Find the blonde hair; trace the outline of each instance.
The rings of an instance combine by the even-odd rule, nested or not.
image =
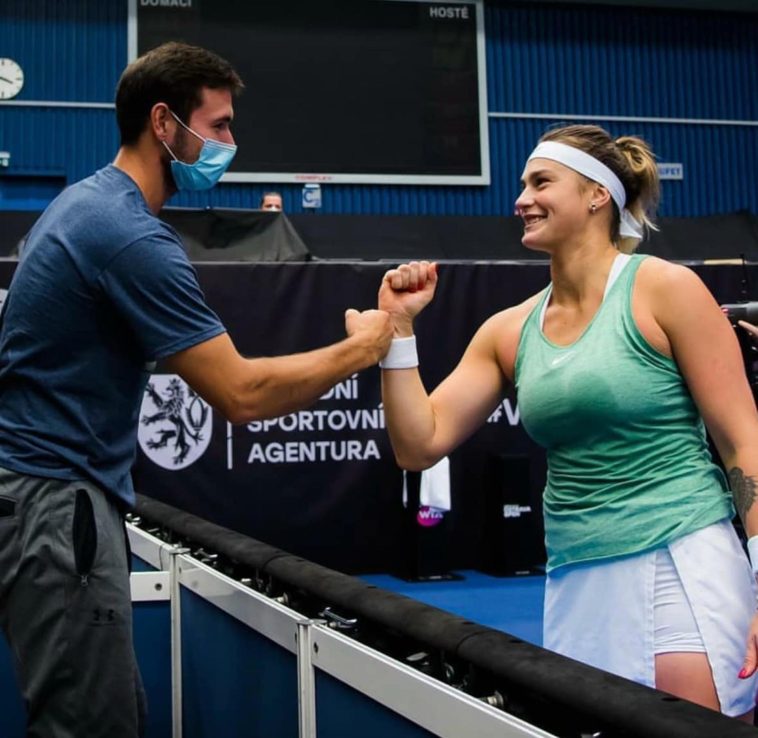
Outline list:
[[[636,219],[642,223],[646,229],[658,230],[652,219],[659,200],[660,183],[654,154],[648,144],[641,138],[634,136],[622,136],[614,140],[607,131],[595,125],[570,125],[550,130],[541,137],[540,141],[557,141],[581,150],[602,162],[616,174],[624,187],[626,195],[626,207]],[[616,205],[612,201],[613,215],[611,230],[611,239],[623,253],[632,253],[640,242],[635,237],[620,238],[620,214]]]

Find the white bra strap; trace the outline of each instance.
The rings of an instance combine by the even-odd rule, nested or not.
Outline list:
[[[615,258],[610,271],[608,277],[603,297],[604,301],[612,286],[618,278],[625,267],[631,258],[631,254],[618,253]]]
[[[549,285],[547,289],[547,294],[544,300],[540,311],[539,318],[539,327],[541,331],[544,326],[544,322],[547,308],[549,303],[552,290],[552,285]]]

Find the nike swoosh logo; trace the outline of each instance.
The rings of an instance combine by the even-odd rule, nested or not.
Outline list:
[[[552,360],[550,366],[553,367],[557,366],[573,356],[575,352],[570,352],[557,357]]]

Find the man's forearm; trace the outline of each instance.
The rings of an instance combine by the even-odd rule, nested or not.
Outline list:
[[[351,337],[335,344],[308,352],[278,357],[265,357],[245,360],[246,367],[245,376],[242,380],[232,421],[238,423],[281,416],[311,405],[335,384],[349,377],[354,373],[373,365],[378,361],[379,356],[375,348]]]

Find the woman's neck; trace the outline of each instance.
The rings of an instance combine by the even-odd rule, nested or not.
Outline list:
[[[596,242],[589,241],[572,249],[564,249],[552,255],[551,260],[552,302],[568,306],[575,304],[579,305],[591,301],[601,301],[613,262],[619,252],[610,241],[604,239]]]

